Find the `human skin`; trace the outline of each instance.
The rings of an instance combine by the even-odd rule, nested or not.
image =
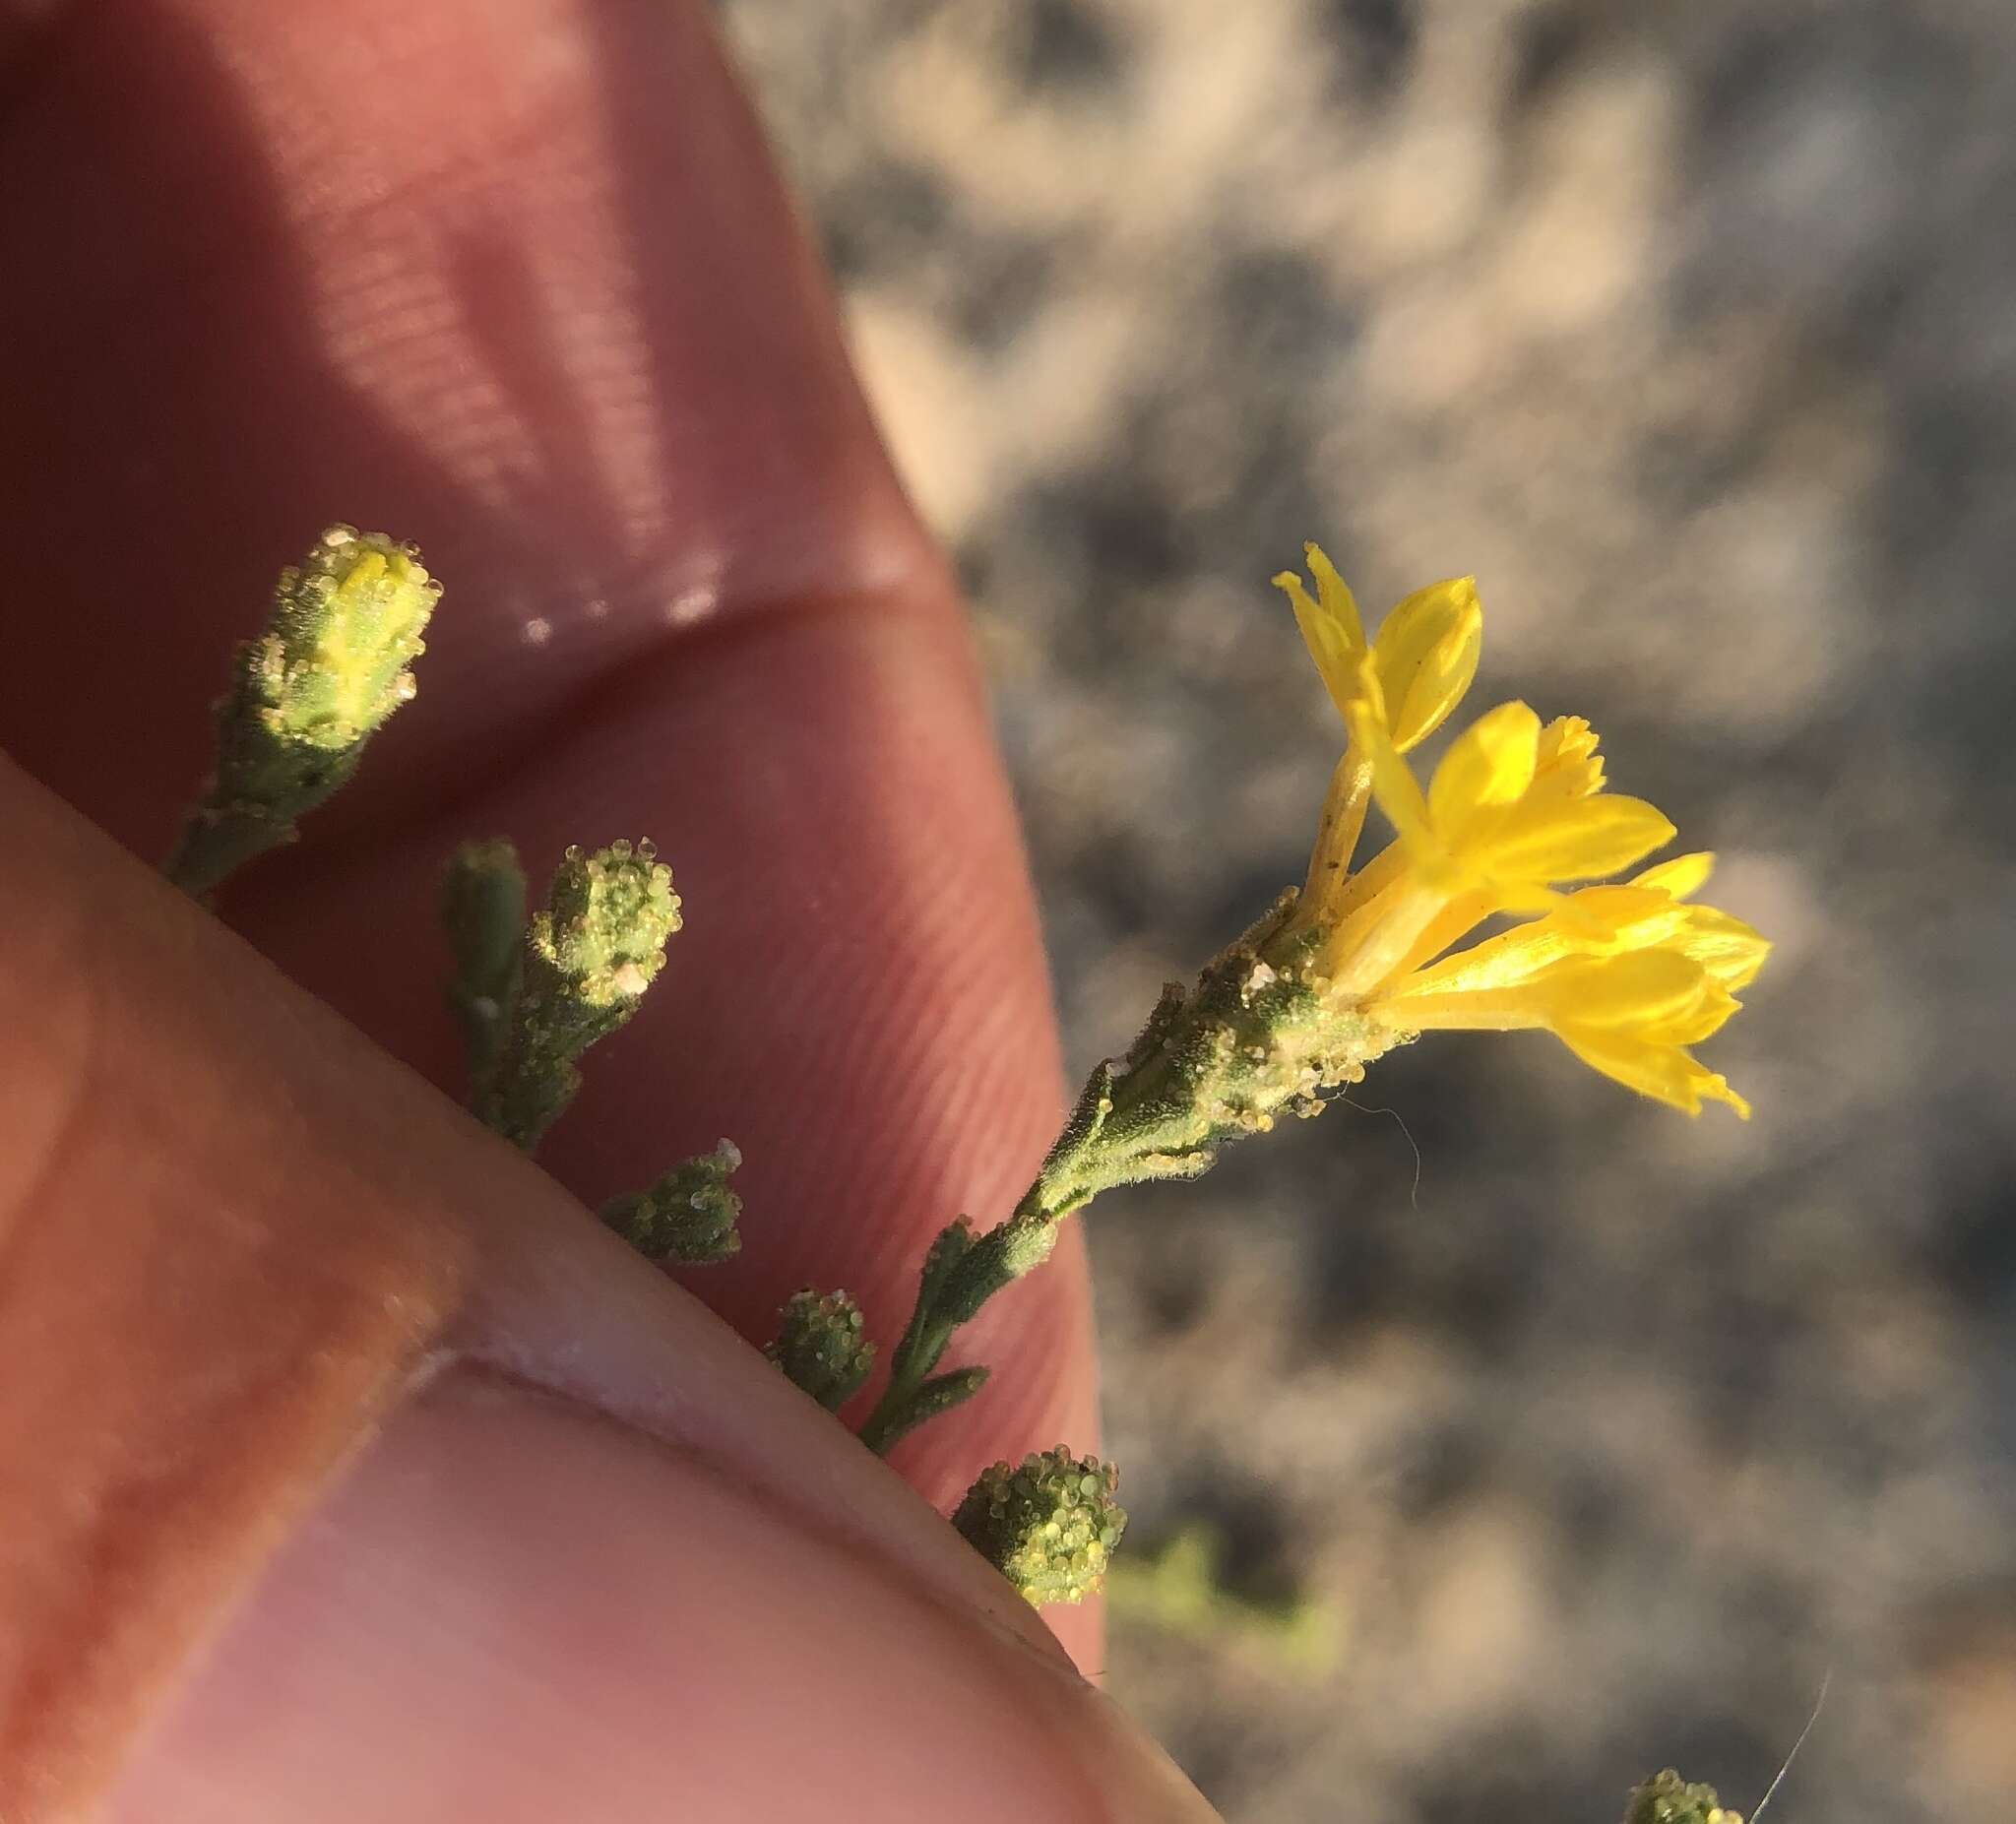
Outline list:
[[[1007,1588],[933,1516],[991,1459],[1097,1437],[1085,1270],[1076,1236],[961,1339],[995,1382],[878,1464],[751,1351],[797,1286],[847,1287],[893,1336],[928,1237],[954,1214],[1005,1212],[1054,1131],[1064,1098],[1028,878],[952,582],[892,475],[847,363],[828,291],[698,5],[656,0],[116,0],[67,7],[0,0],[0,339],[10,374],[0,444],[0,1817],[160,1823],[344,1819],[770,1818],[804,1808],[881,1820],[1210,1816]],[[306,838],[225,890],[220,924],[149,874],[205,767],[207,704],[281,563],[336,515],[416,538],[448,589],[420,664],[421,692]],[[688,923],[638,1020],[602,1049],[536,1169],[460,1113],[432,897],[454,840],[508,833],[537,871],[567,843],[651,834],[674,868]],[[581,1208],[727,1134],[744,1150],[744,1254],[673,1284],[603,1233]],[[1056,1619],[1065,1649],[1100,1669],[1096,1612]]]

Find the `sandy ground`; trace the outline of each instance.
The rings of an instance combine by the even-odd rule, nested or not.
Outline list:
[[[1538,1036],[1439,1038],[1383,1063],[1351,1108],[1238,1153],[1203,1183],[1111,1198],[1095,1215],[1110,1422],[1143,1555],[1198,1520],[1223,1536],[1232,1591],[1316,1604],[1337,1642],[1327,1667],[1232,1632],[1203,1641],[1136,1617],[1116,1626],[1110,1676],[1237,1824],[1609,1820],[1630,1781],[1670,1760],[1749,1809],[1834,1668],[1826,1711],[1774,1810],[1784,1818],[1983,1819],[2016,1800],[2016,1280],[2011,715],[2016,709],[2016,9],[1999,0],[1523,4],[1518,0],[730,0],[724,14],[839,275],[870,385],[914,489],[973,587],[1038,870],[1072,1057],[1124,1045],[1165,975],[1187,973],[1298,872],[1339,732],[1268,575],[1320,537],[1376,607],[1431,577],[1476,572],[1488,613],[1481,692],[1594,720],[1619,788],[1650,795],[1725,860],[1714,896],[1779,940],[1748,1010],[1709,1054],[1759,1105],[1752,1125],[1643,1106]]]

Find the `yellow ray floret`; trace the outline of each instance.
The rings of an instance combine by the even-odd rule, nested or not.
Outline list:
[[[1301,578],[1286,570],[1272,580],[1290,598],[1309,653],[1341,715],[1347,716],[1360,694],[1361,665],[1368,658],[1390,715],[1389,735],[1400,751],[1407,752],[1440,725],[1469,688],[1480,660],[1482,615],[1473,578],[1450,579],[1412,593],[1388,613],[1374,641],[1367,643],[1354,596],[1320,547],[1311,542],[1303,547],[1318,592],[1313,601]]]
[[[1712,856],[1690,853],[1646,869],[1624,883],[1562,889],[1626,870],[1673,838],[1673,825],[1648,801],[1606,792],[1597,734],[1579,717],[1544,722],[1526,703],[1506,702],[1482,715],[1457,737],[1422,788],[1403,755],[1447,717],[1475,673],[1480,618],[1470,582],[1437,585],[1403,601],[1368,645],[1350,593],[1320,549],[1306,546],[1317,598],[1290,574],[1275,578],[1293,603],[1306,643],[1350,731],[1350,746],[1333,780],[1306,886],[1284,930],[1314,942],[1315,969],[1327,1003],[1399,1035],[1446,1028],[1549,1030],[1594,1069],[1690,1113],[1717,1100],[1747,1116],[1747,1104],[1685,1049],[1720,1029],[1768,955],[1769,943],[1736,917],[1691,901],[1712,870]],[[1351,864],[1369,797],[1392,822],[1398,839],[1354,874]],[[1468,950],[1443,955],[1486,918],[1509,912],[1541,914]]]
[[[1286,571],[1273,578],[1292,603],[1306,646],[1334,702],[1349,726],[1354,709],[1362,709],[1368,687],[1384,737],[1399,751],[1407,751],[1437,729],[1469,688],[1480,656],[1481,610],[1472,578],[1451,579],[1413,593],[1389,611],[1375,639],[1367,643],[1354,596],[1320,547],[1310,542],[1303,549],[1318,591],[1313,600],[1300,577]],[[1349,885],[1349,858],[1359,838],[1374,786],[1370,758],[1354,736],[1333,775],[1319,823],[1303,897],[1310,913],[1332,906]]]
[[[1656,947],[1605,956],[1570,955],[1505,986],[1418,993],[1410,983],[1364,1008],[1374,1020],[1411,1033],[1438,1029],[1491,1030],[1542,1029],[1555,1034],[1581,1060],[1629,1087],[1695,1114],[1707,1099],[1726,1102],[1746,1119],[1749,1105],[1684,1048],[1714,1035],[1739,1005],[1701,964],[1673,948]]]
[[[1629,884],[1586,887],[1568,897],[1568,916],[1556,912],[1505,932],[1413,975],[1410,993],[1478,991],[1525,982],[1552,964],[1570,956],[1606,957],[1639,950],[1670,949],[1700,965],[1712,980],[1732,993],[1748,985],[1760,970],[1771,946],[1751,926],[1714,908],[1689,904],[1685,897],[1706,882],[1714,857],[1705,853],[1683,856],[1638,874]]]
[[[1477,721],[1451,745],[1424,794],[1384,729],[1375,699],[1353,706],[1353,735],[1371,759],[1373,793],[1422,873],[1490,893],[1501,910],[1544,910],[1559,902],[1553,883],[1596,878],[1629,865],[1673,838],[1673,825],[1649,802],[1601,792],[1602,772],[1586,723],[1546,724],[1523,702],[1501,704]]]

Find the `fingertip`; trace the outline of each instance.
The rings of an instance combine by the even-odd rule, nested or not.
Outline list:
[[[0,477],[13,594],[41,604],[35,676],[92,674],[94,717],[157,758],[149,769],[113,768],[67,702],[0,673],[0,703],[21,757],[126,841],[156,850],[204,766],[205,717],[232,641],[252,632],[275,574],[337,517],[416,540],[448,591],[421,673],[428,714],[402,718],[385,736],[400,765],[374,768],[324,823],[336,831],[441,801],[475,727],[540,728],[612,675],[696,629],[792,604],[891,588],[936,562],[894,475],[850,365],[829,286],[703,6],[568,0],[119,1],[67,14],[35,67],[0,162],[0,238],[36,255],[0,302],[14,381]]]
[[[1206,1819],[1213,1814],[1135,1727],[1056,1662],[973,1612],[949,1605],[874,1552],[850,1549],[764,1501],[709,1461],[668,1448],[569,1404],[476,1376],[454,1376],[415,1400],[293,1544],[129,1767],[110,1813],[115,1824],[265,1824],[279,1814],[297,1824],[418,1824],[447,1816],[541,1824],[555,1817],[678,1817],[733,1824],[825,1806],[884,1824]]]

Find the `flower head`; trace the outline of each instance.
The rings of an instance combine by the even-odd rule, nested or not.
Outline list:
[[[266,631],[235,650],[231,687],[216,706],[218,763],[165,869],[178,887],[201,898],[255,855],[295,839],[298,819],[324,802],[351,777],[370,737],[416,691],[411,663],[425,651],[421,637],[442,592],[411,545],[340,524],[326,530],[301,564],[282,570]]]
[[[1686,1783],[1676,1771],[1668,1769],[1632,1791],[1623,1824],[1744,1824],[1740,1814],[1720,1806],[1717,1792],[1707,1785]]]
[[[1016,1468],[1003,1461],[982,1472],[953,1515],[953,1526],[1035,1605],[1056,1603],[1078,1604],[1099,1590],[1127,1519],[1115,1496],[1117,1473],[1113,1466],[1092,1457],[1077,1458],[1061,1445],[1046,1453],[1031,1454]]]
[[[617,1196],[600,1206],[599,1219],[650,1259],[681,1265],[713,1264],[732,1258],[742,1246],[736,1226],[742,1201],[729,1183],[743,1157],[731,1141],[723,1139],[712,1152],[686,1159],[644,1190]]]
[[[865,1336],[865,1317],[856,1301],[842,1289],[823,1294],[809,1287],[793,1294],[783,1308],[779,1335],[764,1351],[793,1384],[831,1411],[837,1411],[861,1387],[871,1368],[876,1352],[874,1343]]]
[[[276,738],[335,752],[358,745],[414,693],[410,662],[424,651],[421,638],[441,592],[411,545],[339,524],[326,531],[301,565],[282,572],[271,633],[248,651],[247,687],[260,698],[262,721]]]
[[[584,1005],[605,1007],[636,1000],[663,967],[666,941],[681,925],[679,897],[672,891],[670,868],[657,861],[653,844],[619,841],[591,854],[570,847],[551,882],[547,910],[534,915],[531,932],[534,949],[561,975]]]
[[[1399,1038],[1438,1028],[1548,1030],[1594,1069],[1692,1114],[1713,1099],[1747,1116],[1747,1104],[1686,1049],[1716,1032],[1738,1007],[1734,995],[1756,975],[1770,945],[1740,919],[1690,900],[1710,875],[1712,856],[1692,854],[1645,870],[1625,884],[1583,886],[1634,866],[1673,838],[1674,826],[1650,802],[1606,791],[1597,734],[1579,717],[1544,722],[1525,702],[1504,702],[1477,719],[1453,742],[1422,788],[1404,754],[1453,710],[1475,667],[1480,616],[1473,588],[1444,584],[1408,598],[1368,646],[1344,583],[1314,545],[1307,547],[1320,594],[1313,603],[1295,578],[1276,578],[1294,601],[1306,640],[1349,728],[1350,744],[1327,800],[1307,886],[1280,929],[1283,940],[1303,947],[1332,1018],[1345,1015],[1357,1063]],[[1351,865],[1368,796],[1394,825],[1396,841],[1354,874]],[[1448,952],[1485,919],[1509,912],[1534,917],[1466,951]]]

